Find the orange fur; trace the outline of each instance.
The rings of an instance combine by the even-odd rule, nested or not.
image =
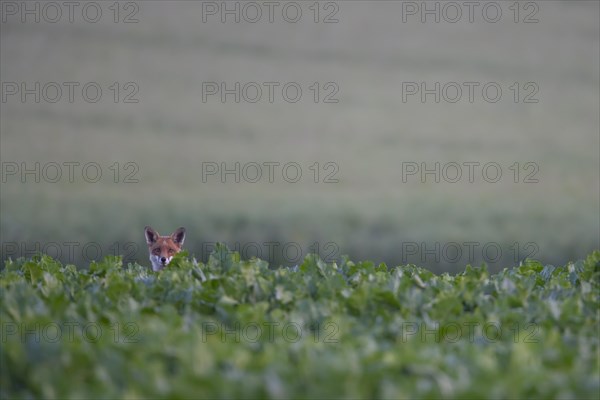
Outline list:
[[[181,251],[185,237],[185,228],[181,227],[169,236],[161,236],[153,229],[149,226],[145,226],[145,233],[146,241],[149,247],[150,259],[154,271],[160,270],[167,266],[175,254]]]

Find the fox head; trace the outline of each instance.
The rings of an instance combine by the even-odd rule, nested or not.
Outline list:
[[[153,271],[159,271],[168,265],[175,253],[178,253],[182,248],[185,238],[185,228],[181,227],[177,229],[174,233],[169,236],[161,236],[153,229],[149,226],[145,226],[145,235],[149,250]]]

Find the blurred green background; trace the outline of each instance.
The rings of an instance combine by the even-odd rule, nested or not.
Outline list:
[[[222,23],[217,15],[203,20],[202,2],[136,2],[137,9],[120,7],[119,23],[114,23],[110,3],[102,3],[103,17],[98,23],[87,23],[76,10],[74,23],[25,22],[6,14],[1,26],[0,52],[3,95],[8,89],[7,82],[35,84],[78,82],[73,103],[66,94],[56,103],[8,94],[0,105],[1,155],[4,175],[0,192],[2,259],[28,254],[38,247],[79,265],[98,254],[122,253],[127,260],[149,265],[142,228],[149,224],[164,235],[183,225],[189,230],[185,247],[199,259],[205,260],[213,243],[222,240],[248,257],[256,254],[276,264],[293,265],[307,252],[316,251],[330,261],[342,255],[396,264],[412,262],[439,272],[488,261],[493,269],[511,266],[529,254],[545,263],[562,264],[599,248],[599,148],[599,3],[589,1],[537,2],[536,23],[522,23],[532,11],[520,5],[519,22],[515,24],[509,2],[499,2],[504,16],[496,23],[485,22],[478,7],[471,24],[465,15],[459,22],[421,23],[417,15],[403,20],[403,2],[321,2],[318,24],[314,22],[313,2],[299,2],[304,15],[297,23],[286,22],[277,8],[271,24],[265,14],[259,22]],[[403,182],[402,167],[405,162],[433,163],[494,162],[502,166],[502,177],[498,183],[485,182],[477,168],[473,184],[465,176],[457,183],[410,176]],[[235,163],[296,162],[303,168],[300,182],[287,183],[277,168],[273,184],[264,177],[255,183],[202,175],[204,163],[225,163],[231,169]],[[249,83],[279,82],[272,104],[264,97],[255,103],[211,96],[203,103],[203,82]],[[403,82],[447,83],[480,82],[472,104],[465,93],[457,103],[414,96],[403,102]],[[13,165],[30,167],[63,164],[63,177],[56,184],[32,175],[8,174]],[[97,184],[81,179],[81,167],[75,168],[74,183],[67,180],[68,162],[97,163],[104,174]],[[88,82],[96,82],[104,91],[97,103],[84,101],[80,89]],[[483,100],[481,86],[495,81],[504,91],[496,104]],[[281,86],[294,81],[304,90],[296,104],[283,100]],[[538,166],[537,183],[523,183],[528,161]],[[335,163],[337,183],[324,183],[326,163]],[[536,103],[524,103],[528,81],[537,85]],[[337,104],[322,102],[335,83]],[[510,166],[520,162],[521,175],[515,184]],[[333,11],[338,23],[322,23],[322,19]],[[517,82],[521,90],[516,103],[510,87]],[[135,88],[137,104],[122,101]],[[319,183],[314,183],[313,163],[319,163]],[[321,90],[319,102],[313,100],[315,81]],[[121,23],[131,12],[138,23]],[[129,172],[138,183],[123,182]],[[114,97],[116,81],[119,88],[119,102]],[[114,183],[115,162],[120,175]]]

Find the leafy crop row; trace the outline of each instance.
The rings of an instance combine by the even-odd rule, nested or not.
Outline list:
[[[327,264],[310,254],[297,269],[270,269],[266,262],[256,259],[240,261],[239,255],[219,246],[205,265],[188,260],[185,254],[178,254],[166,270],[156,273],[138,265],[123,266],[119,257],[109,257],[84,269],[62,264],[46,256],[8,261],[0,274],[1,363],[0,390],[1,398],[115,398],[165,397],[174,398],[405,398],[424,397],[531,398],[595,398],[600,390],[600,251],[589,255],[586,260],[555,267],[528,260],[518,267],[492,275],[484,268],[467,267],[460,275],[438,275],[413,265],[394,267],[344,259],[338,264]]]

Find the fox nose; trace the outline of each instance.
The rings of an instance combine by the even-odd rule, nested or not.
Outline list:
[[[166,258],[165,257],[161,257],[161,261],[164,265],[166,262]]]

